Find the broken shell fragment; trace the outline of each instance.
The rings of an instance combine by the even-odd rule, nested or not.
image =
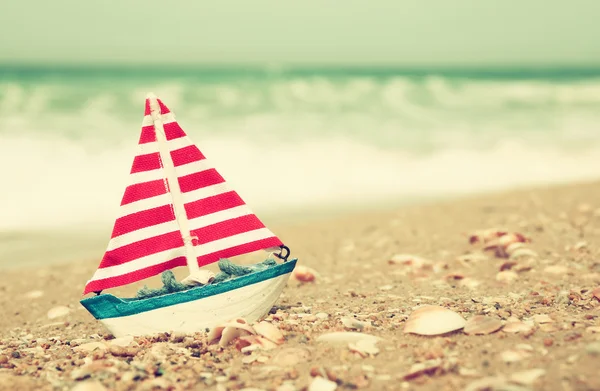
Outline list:
[[[255,350],[269,350],[277,348],[278,346],[277,344],[262,336],[258,335],[247,335],[239,338],[240,343],[238,346],[241,352],[244,353],[251,352]]]
[[[526,257],[530,258],[534,258],[538,257],[538,256],[537,252],[527,248],[519,248],[510,253],[509,254],[510,259],[526,258]]]
[[[411,313],[405,324],[404,333],[411,333],[421,335],[439,335],[444,334],[461,329],[465,326],[466,320],[456,312],[440,306],[431,305],[427,305],[419,308]]]
[[[489,241],[502,236],[508,232],[502,230],[496,229],[487,229],[485,230],[479,230],[474,232],[473,234],[469,235],[469,242],[472,244],[480,242],[485,243],[489,242]]]
[[[256,333],[264,337],[277,344],[282,344],[284,341],[284,337],[280,330],[275,326],[271,323],[263,321],[254,325],[253,327]]]
[[[477,315],[467,320],[464,329],[465,334],[472,335],[481,335],[490,334],[502,328],[503,324],[499,319],[494,318],[487,316]]]

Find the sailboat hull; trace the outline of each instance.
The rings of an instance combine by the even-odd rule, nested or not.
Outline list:
[[[82,300],[81,304],[97,319],[103,323],[115,337],[149,335],[167,331],[174,332],[192,333],[212,328],[229,320],[240,317],[251,323],[263,318],[279,298],[296,264],[295,259],[262,271],[256,272],[219,283],[152,298],[137,300],[119,298],[111,294],[103,294]]]

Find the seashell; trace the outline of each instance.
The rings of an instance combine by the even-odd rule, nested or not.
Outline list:
[[[225,327],[222,332],[221,337],[219,341],[219,346],[224,347],[228,345],[231,342],[240,337],[250,335],[250,333],[243,329],[235,327]]]
[[[519,249],[526,248],[526,244],[523,242],[513,242],[506,246],[505,250],[508,255],[510,255]]]
[[[600,333],[600,326],[589,326],[591,327],[587,327],[586,330],[587,332],[596,333]]]
[[[404,333],[410,333],[422,335],[436,335],[445,334],[462,328],[466,325],[466,320],[456,312],[440,306],[431,305],[427,305],[419,308],[411,313],[405,324]]]
[[[517,362],[522,360],[530,356],[530,354],[528,351],[520,349],[510,349],[512,350],[508,350],[501,352],[500,356],[503,361],[508,363],[513,362]]]
[[[53,319],[64,316],[70,313],[71,309],[65,306],[58,306],[51,309],[47,312],[47,315],[48,319]]]
[[[123,336],[125,337],[121,337],[110,340],[110,345],[115,346],[126,347],[130,345],[133,342],[134,338],[133,336]]]
[[[537,381],[540,377],[546,374],[546,370],[539,368],[535,368],[537,369],[533,369],[517,372],[510,375],[510,380],[515,383],[523,385],[531,385]]]
[[[71,390],[74,391],[107,391],[107,389],[101,382],[93,380],[88,380],[86,381],[80,382],[75,385]]]
[[[504,262],[500,267],[500,271],[510,270],[515,266],[517,265],[517,262],[511,261],[506,261],[508,262]]]
[[[518,275],[517,273],[510,270],[505,270],[498,273],[497,272],[496,279],[497,281],[505,283],[510,283],[518,279]]]
[[[242,336],[239,339],[241,343],[247,345],[242,347],[239,350],[243,353],[251,352],[257,350],[269,350],[277,348],[278,346],[277,344],[262,336],[258,335],[248,335]]]
[[[500,237],[508,233],[502,230],[494,229],[487,229],[485,230],[480,230],[476,231],[469,236],[469,242],[472,244],[480,242],[485,243],[489,242],[489,241]]]
[[[547,315],[545,314],[539,314],[533,316],[533,320],[537,323],[543,324],[546,323],[551,323],[555,321]]]
[[[600,286],[592,290],[592,297],[593,297],[600,301]]]
[[[523,322],[517,319],[513,318],[509,318],[508,322],[504,326],[502,329],[503,332],[510,333],[527,333],[532,330],[534,326],[532,322]]]
[[[313,380],[308,387],[308,391],[334,391],[336,390],[338,386],[336,382],[331,381],[320,376],[316,376]]]
[[[362,330],[363,328],[371,326],[371,323],[367,322],[363,322],[355,318],[351,317],[342,317],[340,320],[345,327],[349,329],[353,329]]]
[[[210,344],[222,339],[225,333],[225,329],[230,328],[227,332],[226,340],[230,338],[237,333],[231,329],[237,329],[242,330],[247,332],[245,333],[240,333],[239,336],[252,334],[256,333],[254,329],[242,318],[238,318],[221,325],[215,327],[210,330],[207,336],[208,343]],[[231,341],[230,339],[225,345]]]
[[[215,275],[212,271],[208,270],[202,269],[190,275],[181,281],[182,284],[189,286],[199,286],[206,285],[213,281],[215,277]]]
[[[416,269],[422,268],[426,266],[430,266],[433,262],[418,256],[407,254],[398,254],[393,256],[388,260],[388,264],[393,265],[401,265],[410,266]]]
[[[349,343],[355,343],[361,340],[371,340],[375,342],[381,340],[380,338],[372,335],[363,333],[355,332],[333,332],[329,333],[323,334],[315,339],[319,342],[324,342],[328,343],[335,344],[345,345]]]
[[[263,321],[252,326],[256,332],[256,333],[268,339],[277,344],[282,344],[285,340],[283,335],[279,329],[271,323]]]
[[[36,290],[28,292],[23,296],[26,298],[31,299],[35,299],[39,298],[43,296],[44,292],[40,290]]]
[[[502,375],[496,376],[485,377],[474,381],[468,384],[464,391],[485,391],[494,390],[517,391],[527,391],[520,388],[508,388],[511,386],[507,383],[507,379]]]
[[[99,350],[107,350],[108,346],[104,343],[100,342],[91,342],[83,344],[82,344],[73,348],[73,351],[80,352],[91,352],[98,349]]]
[[[298,266],[297,265],[292,273],[291,278],[292,278],[300,282],[306,283],[307,282],[313,282],[315,279],[317,274],[315,270],[305,266],[299,265]]]
[[[536,258],[538,257],[538,253],[530,249],[526,248],[519,248],[510,253],[509,254],[509,258],[512,259],[524,258],[527,257],[532,258]]]
[[[443,362],[439,359],[433,359],[424,362],[413,364],[407,373],[401,376],[405,380],[409,380],[414,379],[423,375],[427,375],[432,374],[440,368]]]
[[[553,265],[545,267],[543,271],[546,273],[559,275],[563,275],[568,273],[570,269],[566,267],[561,265]]]
[[[468,319],[463,330],[465,334],[472,335],[481,335],[490,334],[497,331],[502,328],[503,324],[499,319],[481,315],[477,315],[469,319]]]
[[[377,355],[380,351],[378,347],[376,346],[377,342],[371,339],[362,339],[354,343],[349,343],[349,347],[350,351],[357,353],[362,357],[373,356]]]

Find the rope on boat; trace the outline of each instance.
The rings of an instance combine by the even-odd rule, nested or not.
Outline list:
[[[255,272],[265,270],[278,264],[274,259],[268,259],[258,264],[241,266],[233,263],[228,259],[222,259],[217,263],[221,272],[216,275],[213,281],[208,284],[209,285],[222,282],[235,277],[241,276]],[[193,288],[177,281],[174,274],[170,269],[161,274],[161,279],[163,284],[162,288],[156,289],[150,288],[145,285],[136,294],[136,299],[145,299],[171,293],[179,292]]]

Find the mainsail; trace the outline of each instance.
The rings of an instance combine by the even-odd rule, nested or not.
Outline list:
[[[156,97],[148,97],[145,106],[145,115],[138,145],[140,150],[134,159],[129,177],[129,183],[123,195],[120,208],[107,249],[96,272],[86,285],[83,293],[97,292],[148,278],[175,267],[188,265],[191,269],[216,262],[220,259],[280,247],[282,243],[258,218],[235,191],[229,188],[225,180],[209,162],[178,124],[172,112]],[[169,186],[168,169],[174,170],[172,177],[177,178],[177,186]],[[160,151],[165,151],[172,162],[163,162]],[[178,206],[185,210],[177,217]]]

